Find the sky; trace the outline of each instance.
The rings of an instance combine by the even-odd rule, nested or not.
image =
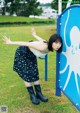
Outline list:
[[[37,0],[41,3],[50,3],[54,0]]]

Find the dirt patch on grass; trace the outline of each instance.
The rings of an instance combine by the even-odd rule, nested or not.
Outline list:
[[[49,111],[40,111],[40,113],[52,113]]]
[[[28,107],[21,109],[15,113],[39,113],[41,112],[37,112]]]

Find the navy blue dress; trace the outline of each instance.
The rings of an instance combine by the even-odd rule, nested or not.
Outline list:
[[[16,51],[14,61],[13,70],[17,72],[20,77],[25,81],[29,82],[33,82],[39,80],[39,75],[37,63],[37,59],[35,55],[31,52],[29,48],[25,46],[19,46]]]

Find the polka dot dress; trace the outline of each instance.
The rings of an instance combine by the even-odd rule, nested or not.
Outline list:
[[[29,82],[33,82],[39,80],[39,75],[38,77],[39,74],[37,65],[37,61],[36,56],[32,53],[28,47],[24,46],[19,46],[16,51],[14,61],[13,70],[16,71],[23,80]]]

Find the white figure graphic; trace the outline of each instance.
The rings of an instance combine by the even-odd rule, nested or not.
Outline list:
[[[67,46],[66,41],[66,39],[64,39],[66,47],[66,52],[62,52],[62,53],[66,58],[67,59],[66,63],[67,61],[66,65],[63,70],[60,71],[61,74],[63,74],[66,70],[69,65],[69,71],[67,79],[65,84],[63,88],[63,90],[65,90],[69,82],[71,75],[72,72],[74,72],[76,86],[78,94],[80,94],[80,92],[78,82],[77,75],[80,76],[80,61],[79,63],[80,59],[80,31],[78,27],[77,26],[73,26],[70,32],[70,34],[71,46],[69,46],[71,47]],[[64,38],[68,38],[65,36],[65,31],[64,34]]]

